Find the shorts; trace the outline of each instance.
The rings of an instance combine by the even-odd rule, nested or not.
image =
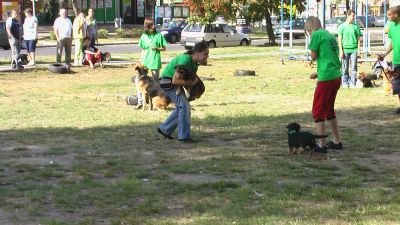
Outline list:
[[[26,49],[28,53],[30,53],[35,52],[36,48],[36,45],[37,41],[35,40],[25,40],[26,45]]]
[[[399,95],[400,97],[400,78],[396,78],[398,79],[394,79],[390,82],[392,82],[392,87],[393,95]],[[398,72],[398,71],[400,68],[400,64],[393,64],[392,67],[393,71]]]
[[[313,105],[312,112],[315,122],[319,122],[336,118],[336,113],[335,115],[334,107],[336,96],[341,84],[341,78],[339,77],[334,80],[326,81],[319,81],[316,88],[314,95]]]

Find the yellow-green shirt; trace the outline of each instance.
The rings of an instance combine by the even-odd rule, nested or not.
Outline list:
[[[84,27],[84,19],[79,17],[77,17],[74,19],[73,26],[73,38],[76,39],[83,39],[84,37],[85,30]]]

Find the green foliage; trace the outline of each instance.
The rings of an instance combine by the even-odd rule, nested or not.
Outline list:
[[[98,32],[98,38],[106,39],[108,36],[108,30],[104,29],[99,29]]]
[[[121,38],[125,38],[132,37],[132,35],[130,31],[126,29],[120,28],[119,28],[115,30],[116,36],[116,37]]]

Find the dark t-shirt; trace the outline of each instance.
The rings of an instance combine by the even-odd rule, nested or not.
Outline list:
[[[88,46],[90,47],[83,46],[82,51],[85,55],[85,51],[88,50],[92,52],[96,52],[95,53],[99,50],[95,47],[92,47]]]

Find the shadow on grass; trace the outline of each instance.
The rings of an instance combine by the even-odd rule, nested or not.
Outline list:
[[[100,221],[116,224],[134,224],[138,223],[155,224],[178,224],[179,218],[194,217],[203,222],[207,220],[216,222],[215,218],[224,219],[220,224],[236,221],[240,224],[263,224],[265,217],[269,221],[304,221],[305,224],[322,220],[339,221],[366,221],[372,218],[381,221],[389,221],[399,211],[396,201],[400,183],[396,178],[400,172],[399,167],[393,167],[399,158],[399,117],[392,115],[392,109],[377,107],[373,108],[357,108],[339,111],[340,128],[345,148],[343,153],[328,153],[332,160],[321,162],[311,161],[306,155],[288,157],[285,126],[292,121],[300,122],[306,130],[313,131],[313,125],[310,113],[298,113],[273,116],[265,115],[221,116],[207,116],[203,118],[193,118],[192,123],[194,138],[200,141],[194,144],[184,144],[174,140],[166,140],[156,133],[157,123],[146,123],[121,126],[95,127],[82,129],[72,128],[35,128],[23,130],[0,130],[0,146],[2,158],[0,165],[0,202],[4,203],[0,207],[4,215],[21,223],[28,221],[50,223],[47,218],[58,218],[58,222],[76,224],[91,218],[96,223]],[[369,207],[347,214],[355,208],[354,202]],[[314,203],[317,207],[307,207]]]

